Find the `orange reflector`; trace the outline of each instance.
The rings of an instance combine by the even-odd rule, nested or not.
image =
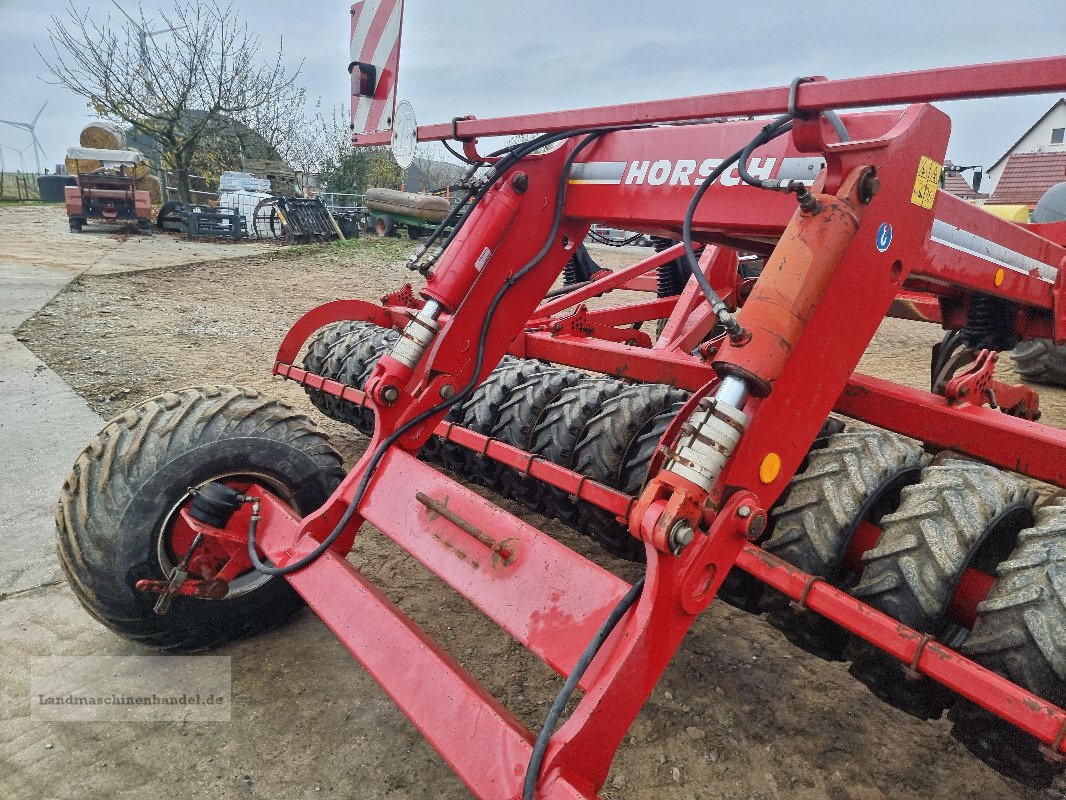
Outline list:
[[[1005,277],[1005,268],[999,268],[996,272],[994,278],[994,285],[997,287],[1001,286],[1004,281]]]
[[[762,483],[769,484],[773,482],[777,477],[780,471],[781,465],[781,457],[776,453],[770,452],[762,460],[759,470],[759,476]]]

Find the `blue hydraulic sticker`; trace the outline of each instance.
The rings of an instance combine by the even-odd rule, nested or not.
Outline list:
[[[882,222],[878,229],[876,236],[876,247],[878,251],[883,253],[887,251],[890,247],[893,235],[893,228],[891,224],[887,222]]]

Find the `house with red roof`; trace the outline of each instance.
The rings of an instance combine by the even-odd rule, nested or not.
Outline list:
[[[1060,98],[986,172],[990,194],[986,203],[1026,205],[1031,209],[1050,187],[1066,180],[1066,98]]]

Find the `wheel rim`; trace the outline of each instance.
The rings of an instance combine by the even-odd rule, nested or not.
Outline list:
[[[234,599],[258,590],[273,577],[256,571],[252,568],[245,547],[235,547],[232,542],[206,536],[196,552],[202,558],[202,562],[209,564],[217,577],[227,580],[230,585],[224,599]],[[196,532],[181,518],[181,511],[189,506],[194,498],[192,492],[186,492],[170,508],[156,532],[156,556],[158,564],[164,575],[169,575],[191,545]],[[229,472],[216,475],[197,484],[196,489],[212,482],[220,482],[243,493],[256,486],[269,490],[299,514],[300,510],[291,492],[277,479],[264,473],[254,472]],[[234,513],[226,530],[247,530],[250,508],[246,503]],[[190,568],[190,577],[199,578]]]
[[[386,225],[384,219],[379,217],[375,223],[375,230],[377,235],[383,237],[386,235],[387,231]]]

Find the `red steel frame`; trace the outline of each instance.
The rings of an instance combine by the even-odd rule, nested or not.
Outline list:
[[[898,111],[843,115],[852,141],[838,143],[816,117],[797,122],[792,134],[755,151],[753,168],[816,156],[826,164],[813,191],[834,209],[847,208],[852,220],[837,221],[841,253],[824,267],[825,287],[799,330],[767,396],[747,400],[749,425],[718,481],[699,504],[696,541],[677,556],[656,549],[653,487],[635,499],[502,443],[433,418],[409,431],[386,451],[346,532],[321,559],[287,577],[478,797],[517,798],[532,745],[532,734],[344,558],[364,521],[372,523],[564,676],[628,585],[416,458],[417,450],[434,432],[613,512],[646,541],[648,571],[644,592],[582,678],[582,702],[552,737],[538,789],[540,797],[593,797],[607,775],[614,752],[690,625],[734,564],[1031,734],[1062,755],[1066,712],[748,543],[749,525],[776,501],[831,410],[1066,488],[1066,432],[853,372],[884,316],[950,321],[974,291],[1007,298],[1021,305],[1017,326],[1022,335],[1066,339],[1064,236],[1056,242],[939,193],[931,209],[915,191],[921,158],[942,163],[950,124],[941,112],[920,103]],[[696,392],[679,421],[719,380],[709,360],[760,365],[759,353],[726,343],[706,360],[691,354],[714,324],[693,280],[681,296],[587,310],[580,303],[627,284],[678,254],[677,247],[550,302],[542,299],[592,222],[675,237],[693,188],[687,181],[583,180],[595,164],[666,164],[671,179],[682,161],[720,158],[748,142],[763,122],[737,121],[611,132],[582,152],[568,186],[561,227],[549,254],[504,296],[488,335],[481,375],[474,376],[473,352],[490,297],[545,242],[562,163],[577,141],[519,163],[529,189],[507,175],[491,190],[430,278],[425,291],[448,300],[440,331],[411,376],[386,356],[362,392],[294,367],[300,347],[314,330],[340,319],[360,319],[398,328],[420,303],[409,290],[388,296],[391,306],[339,300],[305,314],[281,344],[274,373],[376,409],[378,426],[368,454],[405,421],[439,402],[442,389],[484,377],[506,351],[641,381],[664,382]],[[786,293],[789,270],[769,270],[753,286],[737,277],[735,248],[793,260],[811,222],[796,212],[794,199],[733,182],[710,188],[692,223],[696,239],[708,243],[699,263],[744,322],[756,320],[745,299],[769,288]],[[1066,89],[1066,57],[799,85],[795,105],[801,112]],[[564,130],[582,126],[784,112],[789,89],[778,89],[421,128],[420,139]],[[277,564],[290,563],[313,549],[337,524],[368,464],[364,456],[324,507],[302,520],[262,489],[261,549]],[[855,203],[856,177],[873,166],[881,191],[867,206]],[[633,340],[632,323],[669,319],[657,344]],[[878,247],[878,230],[887,222],[895,232],[887,249]],[[759,471],[772,453],[782,464],[776,475]],[[488,247],[491,256],[479,271],[469,268]],[[398,400],[383,401],[385,386],[398,388]],[[987,251],[988,241],[1010,252]]]

